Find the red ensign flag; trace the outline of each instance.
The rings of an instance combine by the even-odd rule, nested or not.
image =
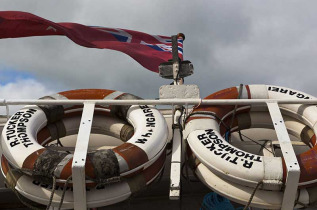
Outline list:
[[[34,36],[62,35],[66,36],[74,42],[82,46],[93,48],[110,49],[120,51],[129,55],[143,66],[148,69],[154,72],[158,72],[158,67],[160,63],[165,62],[172,58],[172,48],[171,37],[168,36],[152,35],[141,32],[123,29],[92,26],[87,26],[75,23],[57,23],[50,21],[29,13],[16,11],[4,11],[0,13],[0,38],[14,38]],[[178,42],[178,53],[180,58],[183,59],[183,41],[182,37],[179,37]]]

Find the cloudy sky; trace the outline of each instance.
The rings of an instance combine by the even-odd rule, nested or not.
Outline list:
[[[184,45],[184,58],[191,61],[194,65],[194,75],[184,80],[186,84],[197,84],[200,88],[202,97],[224,88],[244,84],[274,84],[294,88],[317,96],[316,76],[317,58],[317,24],[316,1],[235,1],[217,0],[199,1],[185,0],[181,1],[161,0],[142,0],[110,1],[100,0],[88,1],[78,0],[58,1],[30,0],[26,1],[6,0],[1,0],[0,10],[13,10],[29,12],[55,22],[76,22],[81,24],[130,29],[145,32],[150,34],[173,35],[182,32],[187,36]],[[63,90],[86,88],[97,88],[114,89],[132,93],[145,98],[157,98],[159,87],[172,81],[160,78],[157,74],[145,69],[130,57],[122,53],[115,51],[85,48],[77,45],[67,38],[59,37],[38,37],[0,40],[0,98],[36,98]]]

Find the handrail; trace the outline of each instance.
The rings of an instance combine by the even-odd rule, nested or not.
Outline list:
[[[205,105],[264,105],[267,103],[290,104],[312,104],[317,105],[317,99],[156,99],[134,100],[43,100],[21,99],[0,99],[0,106],[11,105],[56,105],[60,104],[67,105],[71,104],[76,105],[82,104],[85,102],[95,103],[97,105],[200,105],[198,104]]]

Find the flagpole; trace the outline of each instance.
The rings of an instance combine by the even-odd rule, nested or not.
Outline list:
[[[182,37],[184,41],[185,37],[183,33],[179,33],[179,34],[172,36],[172,51],[173,69],[173,73],[174,85],[183,84],[183,78],[179,78],[179,72],[181,71],[180,67],[181,68],[180,62],[181,60],[178,55],[178,38],[181,37]]]

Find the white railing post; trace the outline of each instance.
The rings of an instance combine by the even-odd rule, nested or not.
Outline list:
[[[182,141],[180,133],[180,128],[176,126],[173,130],[173,134],[172,155],[171,159],[170,180],[170,189],[169,196],[170,200],[179,200],[180,196],[180,188],[181,160],[181,154],[182,156],[181,149],[181,141]],[[178,121],[181,116],[179,115],[181,114],[179,110],[176,110],[175,113],[173,120],[173,125],[178,125]]]
[[[285,162],[287,170],[287,176],[285,186],[286,186],[284,192],[282,204],[282,210],[294,209],[294,206],[298,185],[300,174],[300,169],[293,147],[290,139],[282,116],[278,104],[274,102],[267,103],[267,104],[274,126]]]
[[[85,171],[85,166],[87,153],[92,123],[95,105],[95,103],[88,102],[84,102],[84,106],[81,120],[77,139],[72,165],[72,177],[73,185],[74,207],[75,210],[87,210],[86,194]]]

